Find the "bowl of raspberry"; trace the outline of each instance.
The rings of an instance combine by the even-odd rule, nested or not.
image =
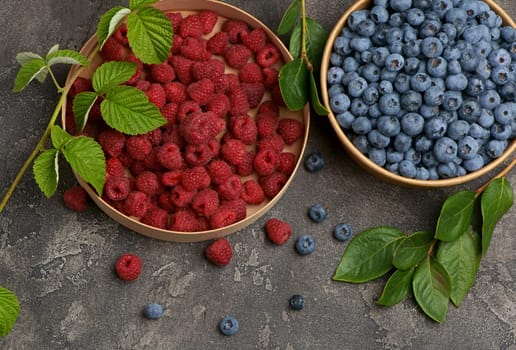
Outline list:
[[[321,85],[323,101],[329,112],[329,120],[338,137],[350,156],[365,169],[385,181],[410,187],[431,188],[457,185],[476,179],[492,171],[514,155],[516,148],[516,24],[506,12],[492,0],[359,0],[345,11],[330,34],[324,51],[321,69]]]
[[[122,24],[94,57],[93,62],[97,66],[106,61],[131,61],[137,64],[136,74],[124,84],[139,88],[159,110],[167,123],[143,135],[127,135],[110,127],[95,113],[90,115],[83,133],[94,138],[101,145],[106,161],[106,176],[103,191],[100,195],[78,175],[77,180],[99,207],[112,218],[133,231],[156,239],[181,242],[193,242],[219,238],[243,229],[267,212],[285,193],[300,164],[307,141],[309,125],[309,108],[293,112],[286,108],[279,91],[278,76],[281,66],[293,59],[278,37],[259,20],[232,5],[210,0],[163,0],[154,5],[170,19],[174,33],[173,44],[168,59],[160,64],[144,64],[135,58],[127,41],[127,28]],[[91,89],[91,73],[83,69],[77,79],[67,82],[75,93]],[[63,125],[73,134],[76,127],[69,99],[62,112]],[[80,51],[86,56],[93,54],[99,45],[94,35]],[[79,68],[69,72],[70,81]]]

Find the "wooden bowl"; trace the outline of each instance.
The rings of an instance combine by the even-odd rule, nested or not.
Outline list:
[[[303,123],[305,127],[304,136],[298,141],[283,150],[296,154],[296,164],[293,173],[289,176],[288,180],[279,193],[271,199],[266,201],[259,205],[247,205],[247,214],[245,219],[223,228],[194,232],[180,232],[156,228],[142,223],[136,218],[130,217],[115,209],[102,198],[79,176],[75,174],[80,185],[85,188],[89,195],[99,208],[116,221],[128,228],[140,234],[161,240],[181,242],[194,242],[208,240],[222,237],[243,229],[257,220],[276,204],[286,191],[302,161],[302,157],[306,146],[309,132],[309,106],[300,111],[290,111],[284,107],[280,107],[280,118],[286,117],[295,119]],[[258,19],[232,5],[217,1],[207,0],[164,0],[156,3],[155,7],[166,12],[180,12],[185,15],[202,10],[212,10],[219,14],[219,21],[215,28],[219,28],[223,19],[235,19],[243,21],[253,28],[261,27],[266,31],[268,38],[280,51],[282,58],[282,64],[293,60],[288,50],[277,36]],[[97,48],[97,38],[93,35],[82,48],[81,53],[87,56]],[[72,83],[72,79],[78,68],[74,67],[68,75],[67,86]],[[92,62],[94,67],[102,62],[98,53]],[[66,106],[62,108],[62,121],[65,126]],[[91,73],[85,68],[80,74],[86,77],[90,77]],[[255,110],[251,110],[251,115],[254,116]]]
[[[516,149],[516,139],[511,142],[503,154],[480,169],[462,176],[447,179],[431,180],[420,180],[401,176],[391,172],[375,163],[357,149],[346,135],[340,126],[335,116],[331,110],[328,96],[327,75],[334,42],[347,22],[348,18],[352,12],[359,10],[370,8],[373,6],[373,0],[358,0],[352,6],[348,8],[340,18],[329,35],[323,54],[320,79],[323,103],[330,112],[328,116],[331,124],[342,144],[348,153],[359,165],[372,174],[381,179],[387,182],[408,187],[423,188],[435,188],[451,186],[462,184],[476,179],[487,174],[499,166],[513,155]],[[512,19],[503,9],[492,0],[484,0],[490,7],[494,11],[502,18],[504,25],[509,25],[516,28],[516,23]]]

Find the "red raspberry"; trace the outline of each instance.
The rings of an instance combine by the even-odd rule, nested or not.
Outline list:
[[[237,213],[230,208],[226,207],[220,207],[209,217],[210,225],[211,229],[216,229],[228,226],[236,222],[237,222]]]
[[[205,109],[214,113],[217,117],[222,118],[229,112],[230,106],[230,101],[226,94],[220,93],[216,93],[214,94],[213,94],[209,102],[206,104]]]
[[[191,66],[193,65],[194,61],[182,56],[176,55],[171,57],[171,62],[175,72],[177,80],[184,84],[189,84],[193,79],[191,72]]]
[[[125,135],[113,129],[109,129],[101,132],[98,136],[98,141],[101,146],[103,150],[108,156],[113,157],[117,157],[121,154],[125,144],[126,139]]]
[[[182,186],[188,191],[198,190],[209,187],[211,183],[210,177],[205,167],[199,166],[195,166],[195,167],[187,169],[184,172],[181,181]]]
[[[165,209],[159,208],[150,208],[141,219],[142,223],[161,229],[166,229],[168,225],[168,213]]]
[[[281,136],[287,145],[291,145],[303,136],[304,132],[304,124],[297,120],[289,118],[280,119],[278,127],[278,132]]]
[[[265,224],[265,230],[266,234],[270,241],[277,245],[281,245],[287,242],[291,235],[292,231],[290,224],[286,222],[276,218],[270,218]]]
[[[181,54],[181,47],[184,41],[184,38],[179,35],[174,35],[173,39],[173,43],[168,59],[169,63],[171,63],[171,58],[173,55],[177,55]]]
[[[213,58],[206,61],[198,61],[193,64],[191,69],[192,71],[192,75],[195,80],[208,79],[215,82],[224,74],[225,68],[224,63],[220,60]]]
[[[131,191],[124,200],[124,206],[123,204],[124,211],[127,215],[141,218],[144,215],[148,208],[148,196],[144,192],[138,191]]]
[[[269,136],[259,140],[257,144],[257,149],[260,150],[267,149],[271,149],[277,152],[281,152],[284,148],[285,147],[285,143],[283,139],[279,134],[275,133],[274,133]]]
[[[182,148],[185,144],[186,143],[182,137],[179,130],[179,126],[178,124],[174,124],[163,129],[162,136],[162,143],[163,145],[167,143],[175,143],[178,147]],[[178,116],[179,118],[179,114],[178,112]]]
[[[241,198],[248,204],[254,205],[262,203],[265,199],[265,195],[262,188],[257,181],[251,179],[244,182],[241,194]]]
[[[263,79],[262,70],[260,66],[253,62],[246,62],[240,69],[238,73],[239,78],[240,82],[251,83],[257,83],[262,81]]]
[[[258,133],[256,124],[255,120],[251,117],[247,115],[243,115],[241,116],[235,117],[233,121],[232,120],[231,130],[235,138],[240,139],[243,143],[247,145],[251,145],[256,142]]]
[[[178,104],[180,104],[188,99],[188,97],[186,89],[186,85],[178,81],[173,81],[175,82],[170,82],[163,85],[165,92],[166,98],[168,102],[172,102]]]
[[[192,83],[187,86],[187,92],[191,99],[196,102],[201,106],[205,105],[209,102],[213,95],[215,91],[215,83],[209,79],[205,78],[198,81]]]
[[[247,207],[247,206],[244,200],[240,198],[236,199],[227,201],[223,201],[220,205],[219,208],[226,209],[230,209],[230,210],[235,212],[236,214],[236,221],[240,221],[246,217]]]
[[[242,191],[242,183],[239,176],[233,174],[227,178],[217,187],[217,191],[221,199],[228,200],[233,200],[239,198]]]
[[[149,100],[149,102],[153,103],[156,107],[161,108],[165,105],[166,101],[165,91],[162,86],[158,83],[152,83],[149,88],[145,91],[144,91]]]
[[[177,119],[178,111],[179,107],[177,103],[175,103],[171,102],[166,104],[160,109],[161,113],[167,120],[167,124],[165,124],[165,127],[173,125],[177,122],[178,117]]]
[[[100,53],[104,60],[109,61],[123,61],[126,59],[127,53],[123,45],[113,37],[109,37],[104,44]]]
[[[271,113],[258,113],[256,117],[257,131],[259,138],[265,138],[271,136],[276,130],[279,124],[279,118],[275,115]]]
[[[200,227],[198,220],[193,212],[189,210],[179,210],[171,215],[169,220],[169,229],[173,231],[182,232],[193,232],[198,231],[199,225]]]
[[[127,27],[126,23],[122,23],[113,34],[115,39],[121,44],[125,46],[128,46],[129,43],[127,35]]]
[[[124,174],[124,167],[122,163],[119,159],[115,157],[116,158],[110,158],[106,160],[106,179],[112,176],[123,176]]]
[[[220,77],[215,81],[216,85],[216,93],[222,93],[227,94],[229,93],[236,88],[238,88],[240,83],[237,75],[233,73],[225,73],[224,75]]]
[[[179,29],[178,34],[184,38],[190,37],[199,38],[203,35],[204,31],[204,26],[202,21],[198,14],[193,14],[185,17],[179,24]]]
[[[162,189],[158,176],[156,173],[149,171],[144,171],[136,177],[135,186],[137,190],[145,193],[150,196],[159,193]]]
[[[135,85],[136,88],[144,92],[150,88],[151,82],[150,82],[146,80],[138,80]]]
[[[93,90],[92,83],[91,79],[86,78],[82,77],[78,77],[73,83],[68,95],[71,98],[75,97],[78,94],[82,92],[91,91]]]
[[[278,194],[289,178],[284,174],[278,172],[274,172],[276,173],[259,178],[259,182],[265,194],[268,198],[272,198]]]
[[[227,239],[221,238],[214,241],[208,246],[205,249],[204,253],[207,259],[214,264],[221,267],[228,265],[232,257],[232,249],[230,244]]]
[[[288,175],[292,174],[295,168],[296,164],[296,156],[294,153],[288,152],[281,152],[279,155],[279,161],[277,170],[282,173],[283,173],[288,176]]]
[[[236,43],[241,41],[242,33],[246,33],[250,30],[249,29],[248,25],[244,22],[239,20],[234,19],[230,19],[225,21],[222,26],[221,29],[223,32],[227,32],[229,36],[229,41],[232,43]]]
[[[207,48],[207,42],[204,38],[199,38],[187,37],[184,41],[180,49],[182,55],[188,59],[195,61],[203,61],[208,60],[211,56],[211,52]]]
[[[175,170],[183,168],[183,160],[182,155],[180,149],[177,144],[172,142],[169,142],[162,145],[158,150],[156,154],[156,159],[159,163],[161,165],[165,168],[171,170]]]
[[[226,179],[234,173],[233,169],[226,161],[217,159],[210,162],[207,166],[207,170],[210,176],[212,183],[216,184],[220,184]]]
[[[176,185],[172,190],[170,193],[170,199],[171,203],[177,207],[182,208],[189,206],[197,192],[196,190],[187,190],[181,185]]]
[[[183,19],[183,17],[181,13],[179,12],[168,12],[170,13],[166,13],[166,15],[169,19],[173,28],[173,32],[176,33],[180,32],[179,31],[179,27]],[[176,39],[175,37],[174,40]]]
[[[178,116],[178,121],[181,123],[184,119],[192,114],[197,113],[201,113],[202,109],[201,108],[197,102],[190,100],[186,100],[188,101],[185,101],[179,105]]]
[[[167,171],[161,174],[161,182],[164,186],[171,187],[178,185],[181,181],[181,179],[183,172],[180,170],[170,170],[172,171]]]
[[[248,32],[241,33],[241,37],[242,41],[250,50],[254,52],[258,52],[265,46],[267,39],[267,35],[264,29],[259,27],[252,30]]]
[[[88,200],[88,195],[85,189],[80,186],[74,186],[69,188],[64,192],[63,196],[63,200],[66,207],[71,210],[77,212],[83,212],[88,209],[88,205],[87,198]]]
[[[286,106],[283,97],[279,84],[275,84],[270,90],[271,90],[271,96],[272,100],[276,105],[281,106]]]
[[[262,69],[263,81],[263,83],[266,89],[271,89],[276,85],[278,84],[279,71],[276,69],[272,67],[267,67]]]
[[[218,157],[220,153],[220,150],[221,146],[219,140],[214,138],[214,139],[209,140],[207,144],[214,158]]]
[[[180,130],[183,136],[187,143],[198,145],[198,144],[207,143],[212,136],[210,128],[211,126],[209,117],[205,113],[199,112],[195,112],[190,114],[183,119],[180,124]]]
[[[191,144],[186,145],[184,153],[184,158],[187,163],[193,166],[204,166],[213,158],[213,154],[210,148],[207,143],[195,145]]]
[[[145,134],[144,134],[150,142],[152,146],[157,146],[161,145],[162,141],[162,132],[161,128],[155,128],[157,129],[152,130]]]
[[[141,273],[142,267],[142,263],[141,259],[137,256],[133,254],[122,254],[117,260],[115,264],[115,269],[117,274],[119,278],[125,281],[132,281],[137,279]]]
[[[242,177],[251,175],[254,171],[253,160],[254,162],[255,153],[251,151],[247,151],[245,154],[244,160],[239,164],[236,167],[236,171],[238,175],[242,176]]]
[[[127,138],[125,145],[125,149],[127,153],[132,159],[137,160],[143,160],[150,154],[152,149],[152,145],[150,141],[146,136],[142,135],[135,135]]]
[[[246,156],[245,144],[241,140],[235,139],[228,139],[221,147],[221,154],[224,160],[233,165],[237,165],[243,162]]]
[[[168,191],[163,191],[158,197],[158,203],[159,207],[165,210],[169,213],[175,212],[176,208],[176,207],[172,202],[170,198],[170,192]]]
[[[241,88],[245,91],[249,106],[252,109],[258,106],[260,103],[265,93],[265,88],[263,84],[261,83],[241,83]]]
[[[163,84],[164,83],[172,81],[175,79],[175,72],[173,68],[173,67],[166,62],[159,64],[154,64],[150,66],[150,73],[153,81]]]
[[[116,201],[120,201],[126,198],[130,191],[130,182],[128,178],[123,176],[113,176],[108,178],[104,186],[104,194],[109,200]]]
[[[219,197],[217,192],[211,188],[207,188],[197,193],[193,199],[191,205],[192,209],[198,214],[208,217],[212,215],[219,207]]]
[[[214,112],[209,111],[205,112],[205,114],[208,118],[210,123],[210,136],[215,137],[226,129],[226,121],[222,118],[218,117]]]
[[[249,103],[246,92],[242,87],[238,86],[238,87],[233,88],[230,92],[228,96],[230,101],[230,114],[235,115],[243,115],[247,114],[250,109]]]
[[[209,10],[203,10],[199,13],[199,17],[203,26],[203,32],[204,34],[208,34],[212,31],[218,20],[218,15],[216,12]]]
[[[279,161],[279,157],[277,152],[271,149],[264,149],[258,151],[254,159],[253,163],[255,171],[261,176],[269,175],[276,171]]]
[[[263,113],[267,114],[271,114],[276,117],[279,118],[279,106],[276,104],[271,100],[264,100],[260,105],[258,109],[259,114]]]
[[[134,53],[130,53],[126,59],[127,62],[132,62],[136,64],[136,70],[132,77],[126,82],[126,84],[131,85],[135,85],[140,79],[142,75],[143,69],[144,69],[142,61],[135,56]]]
[[[159,149],[159,147],[154,147],[151,152],[143,161],[143,163],[146,169],[144,170],[148,170],[161,171],[166,169],[158,160],[156,156]]]
[[[225,32],[217,32],[208,40],[207,44],[207,48],[212,54],[217,55],[223,55],[226,49],[229,45],[229,34]]]
[[[265,67],[269,67],[275,64],[280,58],[280,53],[278,49],[272,44],[266,44],[263,48],[258,51],[256,57],[256,61],[260,66]]]
[[[230,67],[234,68],[239,69],[245,65],[249,60],[252,56],[252,52],[245,46],[241,44],[235,44],[230,46],[225,50],[224,55],[226,62]]]
[[[148,169],[145,164],[144,161],[133,161],[129,168],[130,170],[131,175],[136,176],[137,176]]]

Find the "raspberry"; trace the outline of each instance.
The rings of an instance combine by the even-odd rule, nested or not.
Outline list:
[[[122,23],[113,34],[115,39],[121,44],[124,46],[128,46],[129,43],[127,35],[127,27],[126,23]]]
[[[134,135],[136,136],[131,136],[127,138],[125,145],[125,149],[127,153],[132,159],[137,160],[143,160],[150,154],[152,149],[152,145],[150,141],[146,136],[142,135]]]
[[[262,102],[258,108],[258,114],[264,113],[265,114],[271,114],[274,116],[279,118],[279,106],[276,104],[271,100],[266,100]]]
[[[170,193],[170,200],[172,204],[178,207],[182,208],[186,207],[190,204],[197,192],[196,190],[187,190],[181,185],[176,185],[172,190]]]
[[[151,208],[153,209],[149,209],[141,219],[141,222],[148,225],[161,229],[166,229],[168,225],[168,213],[165,209],[159,208]]]
[[[149,171],[144,171],[136,177],[135,186],[137,190],[145,193],[150,196],[159,193],[161,189],[161,185],[158,178],[158,175],[153,172]]]
[[[184,41],[184,38],[179,35],[175,35],[174,34],[172,47],[168,58],[169,63],[171,63],[171,59],[172,55],[177,55],[181,53],[181,47]]]
[[[199,38],[203,35],[204,31],[204,26],[202,21],[198,14],[193,14],[185,17],[179,24],[178,32],[180,36],[184,38],[191,37],[195,38]]]
[[[165,92],[166,98],[168,102],[172,102],[178,104],[180,104],[188,99],[188,97],[186,89],[186,85],[178,81],[173,81],[175,82],[170,82],[163,85]]]
[[[137,176],[148,169],[146,167],[144,162],[142,161],[133,161],[129,168],[130,170],[131,175],[136,176]]]
[[[184,153],[184,158],[187,163],[193,166],[204,166],[213,158],[213,154],[207,143],[195,145],[191,144],[186,145]]]
[[[117,260],[115,264],[115,269],[117,274],[119,278],[125,281],[132,281],[138,278],[141,272],[142,268],[142,263],[141,259],[137,256],[133,254],[122,254]]]
[[[212,215],[219,207],[219,198],[218,193],[214,190],[209,188],[201,191],[196,194],[192,201],[191,206],[194,211],[198,214],[208,217]]]
[[[226,162],[223,160],[217,159],[210,162],[207,166],[207,170],[213,184],[220,184],[226,179],[234,173],[233,168]]]
[[[215,138],[208,141],[207,145],[209,148],[214,158],[219,156],[221,146],[219,141]]]
[[[249,29],[248,25],[244,22],[239,20],[234,19],[230,19],[225,21],[222,26],[221,29],[223,32],[227,32],[229,36],[229,41],[232,43],[236,43],[240,41],[243,33],[248,33]]]
[[[225,50],[224,55],[226,62],[230,67],[238,69],[242,67],[248,62],[252,55],[252,52],[245,46],[241,44],[235,44],[230,46]]]
[[[261,176],[269,175],[273,173],[276,169],[278,165],[279,161],[279,157],[277,152],[271,149],[264,149],[257,152],[256,156],[254,158],[253,165],[256,172]]]
[[[214,264],[218,266],[224,266],[228,265],[232,257],[232,249],[230,244],[227,239],[221,238],[214,241],[209,245],[205,249],[204,253],[207,259]]]
[[[270,90],[271,90],[271,97],[274,103],[279,106],[286,106],[281,91],[279,84],[275,84]]]
[[[72,98],[76,96],[78,94],[82,92],[91,91],[93,90],[92,83],[91,79],[86,78],[82,77],[78,77],[73,83],[71,88],[70,89],[69,93],[69,97]]]
[[[148,98],[150,102],[157,106],[158,108],[162,108],[165,105],[166,101],[165,91],[162,86],[158,83],[152,83],[149,88],[145,91],[144,92]]]
[[[289,175],[294,171],[296,164],[296,156],[294,153],[288,152],[281,152],[279,155],[279,160],[277,170],[282,173],[288,176]]]
[[[203,32],[204,34],[208,34],[212,31],[218,20],[218,16],[216,12],[209,10],[203,10],[199,13],[199,17],[201,21],[203,28]]]
[[[243,162],[245,158],[246,154],[245,145],[241,140],[235,139],[228,139],[221,147],[221,154],[224,160],[233,165],[237,165]]]
[[[275,133],[274,133],[269,136],[258,141],[257,148],[259,150],[267,149],[271,149],[277,152],[281,152],[284,148],[285,147],[285,143],[283,139],[279,134]]]
[[[193,232],[198,231],[199,225],[198,221],[195,215],[192,211],[188,210],[179,210],[171,215],[169,219],[169,229],[173,231],[184,232]]]
[[[109,37],[105,42],[100,53],[104,60],[109,61],[123,61],[126,59],[127,53],[123,45],[113,37]]]
[[[257,107],[260,103],[265,93],[265,88],[263,84],[259,82],[257,83],[241,83],[241,88],[245,91],[249,106],[251,109]]]
[[[110,158],[106,160],[106,178],[108,178],[112,176],[123,176],[124,174],[124,167],[122,163],[119,159],[115,157],[116,158]]]
[[[179,105],[178,116],[178,121],[181,122],[188,116],[195,113],[201,113],[202,109],[201,108],[197,102],[190,100],[186,100],[188,101],[185,101]]]
[[[216,82],[218,78],[224,74],[225,68],[224,63],[220,60],[213,58],[206,61],[198,61],[193,64],[191,69],[192,71],[192,75],[195,80],[208,79],[214,82]]]
[[[207,42],[204,38],[199,38],[187,37],[184,41],[180,49],[182,55],[188,59],[195,61],[203,61],[208,60],[211,56],[211,52],[207,48]]]
[[[77,212],[85,212],[88,208],[88,204],[87,200],[88,196],[86,190],[79,186],[74,186],[69,188],[64,192],[63,196],[63,200],[66,207],[71,210]]]
[[[270,241],[277,245],[281,245],[287,242],[291,235],[292,231],[290,224],[286,222],[276,218],[271,218],[266,221],[265,226],[265,230],[266,234]]]
[[[170,170],[172,171],[167,171],[162,174],[161,177],[161,182],[164,186],[171,187],[178,185],[181,181],[181,179],[183,172],[180,170]]]
[[[254,144],[256,141],[258,133],[256,124],[255,120],[251,117],[246,115],[247,116],[238,116],[232,121],[231,130],[235,138],[240,139],[244,144],[249,145]]]
[[[251,179],[244,182],[241,194],[241,198],[248,204],[254,205],[262,203],[265,199],[265,195],[262,188],[257,181]]]
[[[162,141],[162,132],[161,128],[157,128],[153,130],[152,130],[145,134],[144,134],[150,142],[152,146],[157,146],[161,145]]]
[[[151,82],[150,82],[146,80],[138,80],[135,85],[136,88],[144,92],[150,88]]]
[[[181,181],[182,186],[188,191],[198,190],[209,187],[211,182],[210,176],[205,168],[201,166],[195,166],[195,167],[187,169],[184,172]]]
[[[223,118],[219,118],[214,112],[209,111],[205,112],[205,114],[208,118],[210,123],[210,136],[215,137],[220,133],[225,130],[226,126],[226,122]]]
[[[240,198],[236,199],[227,201],[223,201],[220,205],[219,208],[224,209],[229,209],[234,212],[236,213],[236,221],[240,221],[246,217],[247,206],[244,200]]]
[[[287,145],[291,145],[303,136],[304,130],[304,125],[299,121],[294,119],[288,118],[280,119],[278,127],[278,132],[281,136]]]
[[[280,53],[278,49],[272,44],[266,44],[263,48],[258,51],[256,57],[256,62],[262,67],[269,67],[275,64],[280,58]]]
[[[239,86],[240,83],[237,75],[233,73],[225,73],[224,75],[216,79],[215,84],[216,84],[216,88],[215,89],[216,93],[222,93],[227,94]]]
[[[226,207],[219,207],[209,218],[211,228],[216,229],[228,226],[236,222],[237,222],[237,213],[230,208]]]
[[[251,83],[255,83],[260,82],[263,80],[262,71],[261,67],[256,64],[257,63],[251,62],[246,62],[240,69],[238,73],[239,78],[240,82]]]
[[[161,171],[166,169],[158,160],[156,156],[159,149],[159,147],[154,147],[151,152],[143,161],[144,166],[146,169],[144,170],[148,170]]]
[[[212,136],[210,130],[210,120],[208,116],[202,112],[195,112],[190,114],[183,119],[180,124],[180,130],[183,136],[187,143],[198,145],[198,144],[207,143]]]
[[[176,75],[177,80],[184,84],[189,84],[193,79],[191,72],[191,66],[193,65],[194,61],[191,60],[182,56],[172,56],[171,61],[173,67]]]
[[[142,217],[148,209],[148,202],[147,204],[148,196],[144,192],[138,191],[131,191],[124,200],[124,206],[123,204],[124,211],[127,215],[137,217]]]
[[[183,19],[183,17],[181,13],[179,12],[168,12],[170,13],[166,13],[166,15],[169,19],[173,28],[173,32],[176,33],[180,32],[179,31],[179,27]],[[175,37],[174,40],[176,39]]]
[[[259,182],[265,194],[268,198],[272,198],[277,195],[286,183],[288,179],[286,175],[278,172],[273,173],[273,174],[259,178]]]
[[[242,183],[239,176],[233,174],[227,178],[217,187],[217,191],[221,199],[228,200],[233,200],[239,198],[242,191]]]
[[[261,113],[259,112],[256,117],[257,133],[260,138],[270,137],[276,130],[279,124],[279,118],[275,115],[271,113]]]
[[[117,157],[121,154],[125,144],[126,139],[125,135],[113,129],[109,129],[101,132],[98,136],[98,141],[101,146],[103,150],[108,156],[113,157]]]
[[[113,201],[120,201],[126,198],[130,191],[130,182],[128,178],[123,176],[113,176],[109,178],[105,183],[103,192],[105,196],[109,199]]]
[[[166,127],[173,125],[177,122],[177,118],[178,112],[179,107],[177,103],[170,102],[170,103],[165,104],[160,110],[161,114],[167,119],[167,124],[165,124],[165,128]]]
[[[247,176],[251,175],[254,171],[253,160],[254,162],[255,153],[251,151],[247,151],[245,154],[244,160],[236,166],[236,171],[238,175],[243,176]]]
[[[272,67],[267,67],[262,69],[263,83],[266,89],[271,89],[276,85],[278,84],[279,71],[276,69]]]
[[[170,192],[168,191],[163,191],[158,197],[158,203],[159,207],[165,210],[170,213],[174,212],[176,209],[175,205],[172,202],[170,198]]]
[[[159,64],[154,64],[150,66],[150,73],[153,81],[163,84],[164,83],[172,81],[175,79],[175,72],[172,66],[166,62]]]
[[[244,89],[239,86],[232,89],[228,95],[230,102],[230,114],[235,115],[246,115],[250,108],[246,93]]]
[[[241,39],[244,45],[254,52],[258,52],[265,46],[267,39],[266,31],[262,28],[255,28],[249,32],[245,32],[241,33]]]
[[[210,111],[214,113],[217,117],[222,118],[229,112],[230,106],[230,101],[226,94],[220,93],[216,93],[214,94],[213,94],[209,102],[208,102],[205,107],[206,111]]]
[[[181,169],[183,165],[183,160],[182,155],[180,149],[177,144],[172,142],[169,142],[162,145],[158,150],[156,154],[156,159],[159,163],[161,165],[165,168],[170,170],[174,170]]]
[[[228,33],[224,32],[218,32],[212,36],[208,41],[207,44],[207,48],[212,54],[217,55],[223,55],[225,51],[229,45],[229,37]]]
[[[215,91],[215,83],[207,78],[205,78],[198,81],[189,84],[187,88],[187,92],[191,99],[196,102],[201,106],[205,105],[209,102],[213,95]]]

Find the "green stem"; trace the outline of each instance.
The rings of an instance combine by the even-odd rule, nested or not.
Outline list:
[[[61,87],[52,71],[50,67],[48,66],[47,65],[47,69],[52,80],[57,89],[58,92],[61,93],[64,91],[63,87]]]
[[[427,256],[431,256],[433,255],[433,251],[438,241],[437,239],[433,239],[433,240],[427,252]]]
[[[307,28],[306,19],[306,5],[305,0],[301,0],[301,16],[302,26],[301,33],[302,31],[301,46],[301,58],[306,62],[307,66],[310,71],[313,70],[313,66],[310,61],[307,54],[306,43]]]

